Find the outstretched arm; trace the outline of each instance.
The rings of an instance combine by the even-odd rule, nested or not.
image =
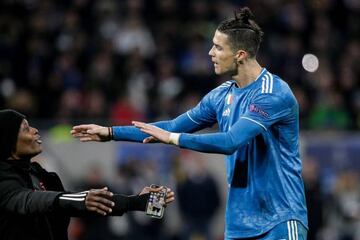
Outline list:
[[[141,192],[141,193],[137,195],[133,195],[129,196],[120,194],[114,194],[111,199],[111,200],[115,202],[114,206],[113,207],[111,215],[122,215],[127,212],[130,211],[145,211],[147,203],[148,203],[150,195],[150,192],[157,192],[161,191],[164,187],[153,188],[151,187],[145,187]],[[165,202],[165,206],[175,200],[174,196],[174,192],[169,188],[166,188],[167,195],[166,196]]]
[[[13,213],[23,215],[42,214],[54,212],[58,212],[72,216],[88,216],[89,214],[112,215],[121,215],[128,211],[144,211],[149,195],[149,191],[158,191],[162,188],[153,188],[145,187],[139,195],[129,196],[111,193],[106,187],[101,189],[92,189],[88,191],[78,192],[77,193],[49,191],[33,191],[32,189],[24,188],[16,178],[6,180],[2,180],[0,184],[0,191],[1,195],[0,202],[0,208]],[[166,203],[171,203],[174,199],[174,192],[167,188],[167,196]]]
[[[81,142],[94,141],[107,141],[111,140],[122,141],[129,141],[142,142],[146,138],[150,136],[137,128],[133,126],[122,126],[106,127],[93,124],[85,124],[83,125],[74,126],[71,131],[72,137],[79,138]],[[179,132],[194,132],[208,126],[193,121],[186,112],[185,113],[172,120],[156,122],[151,124],[160,128],[164,129],[168,131]]]
[[[101,189],[92,189],[88,191],[77,193],[71,193],[61,194],[58,199],[60,208],[64,210],[70,215],[73,216],[87,215],[90,213],[97,213],[104,216],[109,215],[120,216],[129,211],[145,211],[146,206],[150,196],[149,192],[158,192],[165,187],[152,188],[150,187],[144,187],[140,194],[134,195],[112,194],[106,187]],[[170,188],[166,188],[167,196],[165,203],[165,205],[174,201],[174,192]]]
[[[105,188],[75,193],[60,191],[38,191],[28,188],[22,186],[20,178],[15,176],[7,179],[2,179],[0,182],[0,209],[2,209],[12,213],[22,215],[43,214],[53,212],[67,213],[71,216],[77,216],[82,214],[82,212],[87,213],[91,212],[105,215],[110,212],[113,204],[108,198],[113,194]]]
[[[228,132],[221,133],[197,134],[188,134],[182,133],[182,134],[166,131],[155,126],[141,122],[133,122],[134,126],[138,127],[141,131],[154,137],[164,143],[178,145],[183,148],[191,149],[202,152],[215,153],[219,153],[228,155],[232,154],[242,145],[246,144],[250,140],[265,130],[262,126],[246,119],[241,119],[235,124],[234,124]]]

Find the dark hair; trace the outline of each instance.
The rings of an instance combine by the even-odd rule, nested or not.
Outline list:
[[[261,29],[254,20],[254,16],[251,11],[248,7],[243,7],[245,8],[241,8],[239,12],[234,12],[235,17],[233,18],[227,19],[220,23],[217,30],[227,35],[231,46],[234,51],[241,49],[245,50],[249,53],[250,57],[255,57],[257,53],[264,34]]]

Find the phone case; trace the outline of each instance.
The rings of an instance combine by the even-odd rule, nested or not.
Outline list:
[[[158,192],[150,192],[150,196],[147,205],[146,210],[146,214],[150,216],[155,218],[159,218],[159,219],[163,217],[164,211],[165,209],[163,205],[165,204],[166,194],[166,190],[164,187],[164,189]]]

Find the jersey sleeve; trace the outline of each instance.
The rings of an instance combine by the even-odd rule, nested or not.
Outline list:
[[[187,113],[184,113],[172,120],[149,123],[165,130],[173,132],[182,132],[189,133],[200,130],[202,127],[190,119]],[[114,140],[117,141],[127,141],[142,142],[144,138],[148,137],[149,135],[142,132],[137,128],[133,126],[113,126]]]
[[[294,105],[291,99],[287,100],[276,95],[272,94],[262,94],[252,100],[248,108],[244,114],[239,118],[246,119],[255,123],[261,126],[265,131],[272,125],[277,122],[282,120],[292,112]]]
[[[186,113],[191,120],[192,121],[203,128],[207,127],[211,127],[212,125],[216,123],[217,119],[216,118],[216,111],[215,102],[213,101],[213,97],[214,91],[212,91],[203,97],[203,98],[197,105]]]
[[[222,132],[203,134],[191,134],[181,133],[179,140],[179,145],[180,147],[197,151],[209,153],[217,153],[229,155],[233,154],[239,147],[247,143],[251,139],[259,134],[264,130],[262,127],[255,123],[244,119],[241,119],[235,123],[228,132]]]
[[[212,92],[209,92],[198,104],[198,105],[174,119],[173,120],[154,122],[156,123],[149,123],[151,124],[168,131],[175,132],[184,133],[191,133],[202,129],[207,127],[211,127],[216,121],[216,115],[211,98],[212,98]],[[142,132],[137,128],[133,126],[113,126],[114,140],[117,141],[127,141],[142,142],[144,138],[148,137],[149,135]]]

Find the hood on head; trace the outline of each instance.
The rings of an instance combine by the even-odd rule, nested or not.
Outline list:
[[[10,157],[13,150],[15,149],[18,135],[20,127],[22,122],[26,117],[22,114],[14,110],[8,109],[4,109],[6,110],[0,110],[0,160],[4,160],[9,158]]]

